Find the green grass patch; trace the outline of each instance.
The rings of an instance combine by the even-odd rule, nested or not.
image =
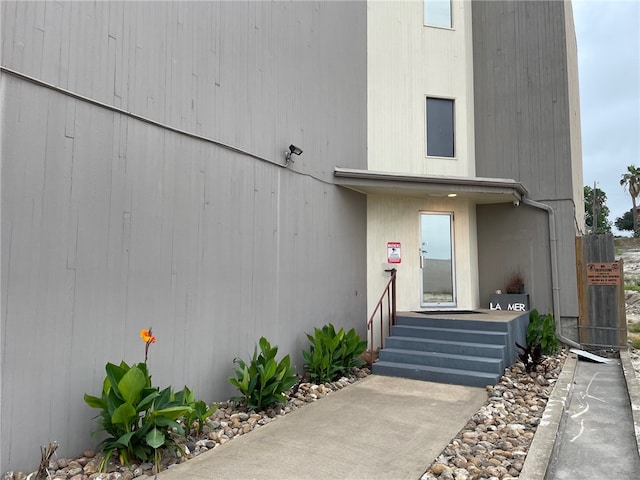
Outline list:
[[[632,333],[640,333],[640,322],[636,323],[633,323],[628,325],[628,331]]]
[[[625,279],[624,289],[627,290],[638,292],[640,292],[640,279],[634,278],[629,278]]]
[[[640,349],[640,334],[632,334],[631,336],[630,334],[629,340],[633,348],[638,349]]]

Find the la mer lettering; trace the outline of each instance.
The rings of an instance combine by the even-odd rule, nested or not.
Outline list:
[[[521,312],[527,312],[530,308],[529,294],[495,294],[490,294],[489,299],[489,306],[490,310]]]
[[[526,305],[523,303],[515,303],[511,304],[507,304],[507,310],[510,311],[519,311],[523,312],[526,311]],[[490,302],[490,310],[502,310],[502,306],[498,303],[494,304]]]

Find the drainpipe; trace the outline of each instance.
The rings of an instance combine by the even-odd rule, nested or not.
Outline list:
[[[574,341],[563,336],[561,330],[560,305],[560,289],[558,283],[558,268],[557,245],[557,239],[554,212],[551,206],[527,198],[523,196],[521,201],[526,205],[546,211],[548,215],[551,264],[553,314],[555,319],[556,333],[559,340],[575,348],[581,349],[583,347]]]

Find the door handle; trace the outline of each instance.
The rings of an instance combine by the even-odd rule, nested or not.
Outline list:
[[[424,258],[422,250],[419,250],[420,262],[420,268],[423,269],[424,269]]]

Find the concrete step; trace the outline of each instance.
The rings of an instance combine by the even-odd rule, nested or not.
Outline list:
[[[392,327],[392,336],[399,336],[463,342],[481,343],[490,344],[505,345],[508,337],[508,332],[503,332],[480,330],[461,329],[434,327],[429,327],[402,325],[396,325]]]
[[[481,343],[426,339],[422,338],[412,337],[393,336],[389,337],[385,340],[385,349],[389,348],[428,352],[435,352],[459,355],[467,355],[503,359],[506,347],[503,345],[498,345]]]
[[[502,375],[505,367],[504,362],[501,358],[485,358],[477,356],[448,354],[439,352],[430,352],[400,349],[390,348],[385,348],[380,352],[379,361],[394,363],[421,365],[426,365],[436,367],[440,367],[458,370],[465,370],[477,372],[483,372]]]
[[[504,358],[505,345],[494,345],[485,343],[465,342],[458,342],[446,340],[432,340],[424,338],[410,337],[388,337],[385,341],[385,348],[393,348],[407,350],[416,350],[422,352],[433,352],[448,353],[454,355],[470,355],[479,357],[496,358]]]
[[[483,372],[475,372],[471,371],[440,367],[382,361],[380,360],[373,365],[372,373],[376,374],[429,381],[435,382],[480,387],[484,387],[488,385],[495,385],[499,381],[501,374],[495,374]]]
[[[481,320],[475,319],[471,320],[460,318],[439,317],[435,314],[430,313],[429,316],[406,316],[398,315],[396,323],[398,325],[433,327],[471,330],[498,331],[506,332],[509,328],[509,322],[499,321]]]

